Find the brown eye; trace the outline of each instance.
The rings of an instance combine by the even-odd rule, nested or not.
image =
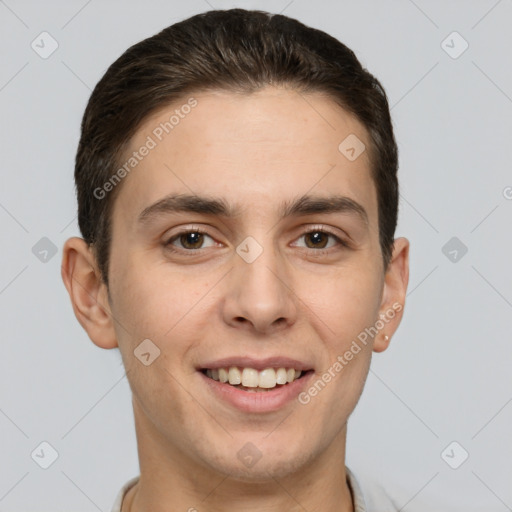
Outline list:
[[[292,245],[296,247],[300,247],[304,249],[312,250],[312,254],[317,250],[334,251],[337,249],[349,248],[349,245],[340,237],[326,229],[317,228],[310,231],[303,232],[303,233]]]
[[[304,234],[306,246],[309,248],[318,248],[322,249],[325,248],[329,240],[329,237],[332,237],[334,235],[320,231],[316,231]]]
[[[165,245],[169,250],[187,250],[190,252],[214,246],[216,245],[212,237],[207,234],[197,230],[190,230],[186,231],[183,231],[170,238]]]
[[[204,241],[204,234],[197,232],[190,232],[182,234],[179,238],[180,242],[184,248],[191,249],[200,249]]]

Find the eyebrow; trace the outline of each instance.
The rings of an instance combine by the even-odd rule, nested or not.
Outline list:
[[[147,207],[138,215],[138,223],[146,223],[153,219],[169,213],[194,213],[221,216],[228,218],[239,216],[242,210],[240,206],[232,206],[223,199],[203,196],[183,194],[178,194],[167,196]],[[286,218],[292,216],[310,215],[322,213],[343,213],[354,214],[368,225],[368,214],[362,205],[349,197],[338,195],[323,196],[305,195],[297,199],[283,202],[280,209],[280,218]]]

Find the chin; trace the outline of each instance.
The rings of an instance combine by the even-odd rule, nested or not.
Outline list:
[[[296,453],[287,452],[277,454],[275,450],[269,450],[258,455],[254,451],[255,459],[244,464],[243,459],[244,451],[240,450],[242,454],[239,458],[237,453],[235,459],[225,455],[214,461],[208,461],[208,465],[217,472],[226,475],[231,479],[250,484],[264,484],[274,479],[280,480],[301,471],[304,467],[308,465],[313,457],[312,455],[307,455],[300,447]],[[245,451],[251,453],[250,448]]]

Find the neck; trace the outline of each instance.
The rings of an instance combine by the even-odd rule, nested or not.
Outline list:
[[[162,437],[158,431],[136,407],[134,401],[134,408],[140,467],[140,479],[130,490],[123,501],[122,512],[141,512],[148,509],[153,512],[200,511],[219,512],[234,509],[245,512],[257,511],[276,512],[284,510],[291,512],[315,511],[330,512],[354,512],[350,490],[346,481],[345,458],[346,424],[334,441],[321,453],[300,466],[292,473],[277,476],[271,473],[267,477],[256,481],[244,480],[214,471],[205,465],[192,460]]]

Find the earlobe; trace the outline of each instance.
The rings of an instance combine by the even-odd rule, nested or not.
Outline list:
[[[106,285],[101,279],[92,250],[82,238],[74,237],[67,240],[63,248],[63,256],[61,268],[62,278],[70,297],[75,315],[79,322],[88,334],[90,338],[97,346],[107,349],[114,348],[118,346],[115,334],[114,324],[107,298],[108,294]]]
[[[379,317],[382,327],[374,339],[373,352],[381,352],[387,349],[390,343],[391,338],[397,329],[402,319],[409,276],[409,241],[405,238],[397,238],[394,242],[392,257],[385,274],[381,305],[379,312]]]
[[[390,336],[385,334],[380,333],[375,337],[373,347],[373,351],[378,353],[383,351],[387,349],[389,345],[391,340]]]

